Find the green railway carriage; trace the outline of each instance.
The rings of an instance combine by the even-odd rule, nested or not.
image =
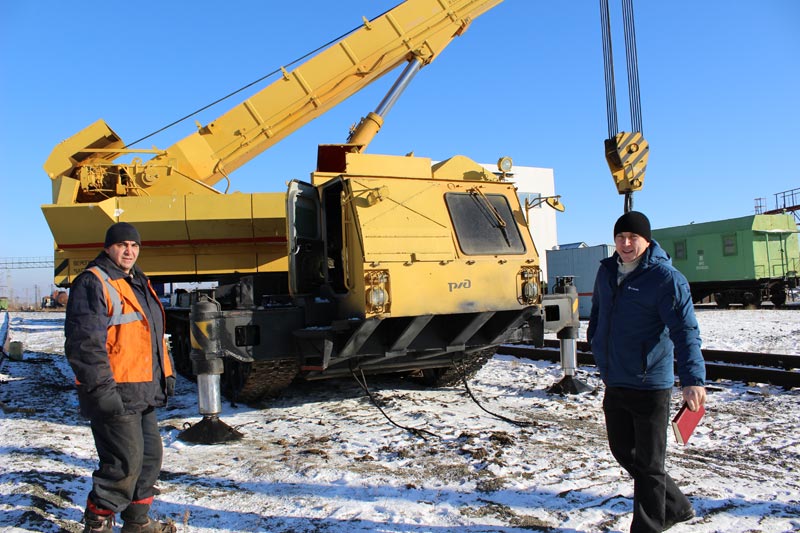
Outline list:
[[[778,307],[786,302],[788,290],[797,287],[800,265],[800,247],[798,243],[798,231],[792,216],[788,214],[770,215],[754,215],[724,220],[671,227],[653,230],[652,235],[671,256],[673,263],[689,280],[694,301],[699,302],[712,295],[719,307],[726,307],[730,304],[740,304],[750,307],[759,305],[764,301],[770,301]]]

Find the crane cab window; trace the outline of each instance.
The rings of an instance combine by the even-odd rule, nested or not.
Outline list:
[[[322,190],[322,202],[324,217],[325,242],[328,282],[334,291],[338,293],[346,293],[348,289],[347,270],[345,262],[346,252],[346,245],[344,228],[343,199],[344,184],[339,179],[330,181]]]
[[[470,192],[468,193],[446,193],[445,200],[454,228],[458,244],[465,255],[492,255],[521,254],[525,253],[525,246],[507,199],[504,195]]]

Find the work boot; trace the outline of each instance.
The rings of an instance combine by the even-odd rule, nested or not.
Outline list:
[[[177,529],[174,523],[170,520],[166,522],[159,522],[147,517],[147,522],[143,523],[138,523],[125,521],[121,529],[121,533],[176,533]]]
[[[84,513],[84,528],[83,533],[113,533],[114,515],[113,511],[105,510],[89,504]]]
[[[88,509],[83,514],[83,533],[112,533],[114,530],[114,512],[108,511],[109,514],[98,514]]]
[[[171,520],[165,523],[153,520],[148,515],[152,497],[146,499],[133,502],[121,512],[121,517],[123,521],[122,533],[175,533],[177,529]]]

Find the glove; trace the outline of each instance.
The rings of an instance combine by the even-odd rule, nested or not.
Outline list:
[[[119,394],[116,390],[111,390],[95,398],[94,407],[94,412],[103,417],[109,417],[124,414],[124,406],[121,398]]]
[[[173,376],[169,376],[167,377],[166,378],[166,395],[169,397],[174,396],[175,392],[175,388],[176,378]]]

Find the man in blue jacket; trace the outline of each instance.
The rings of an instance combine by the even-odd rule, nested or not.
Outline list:
[[[595,282],[587,334],[598,370],[606,387],[603,406],[610,449],[616,460],[634,478],[634,510],[630,533],[660,532],[695,516],[692,505],[665,470],[666,440],[676,359],[683,399],[693,412],[705,403],[705,367],[700,348],[701,342],[688,283],[684,276],[671,265],[670,257],[651,237],[650,221],[643,213],[632,211],[621,216],[614,226],[615,254],[601,262]]]

